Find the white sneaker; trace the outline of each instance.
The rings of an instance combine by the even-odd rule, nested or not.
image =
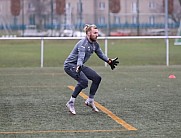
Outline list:
[[[69,101],[70,102],[67,102],[66,106],[69,110],[70,113],[74,115],[76,115],[75,108],[74,107],[74,103]]]
[[[86,105],[92,108],[93,111],[98,112],[99,112],[99,111],[96,107],[94,103],[94,101],[89,101],[88,98],[85,102]]]

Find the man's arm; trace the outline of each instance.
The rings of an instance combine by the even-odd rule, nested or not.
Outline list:
[[[85,46],[81,45],[83,44],[81,42],[78,46],[78,53],[77,66],[82,66],[84,61],[85,55]]]
[[[104,61],[108,63],[110,66],[112,70],[116,68],[115,67],[119,64],[118,57],[117,57],[113,59],[111,59],[105,56],[105,54],[104,54],[98,44],[98,49],[97,47],[96,53],[98,56],[100,58]]]
[[[109,59],[103,52],[100,47],[98,43],[97,43],[95,52],[99,58],[106,62],[110,61],[109,60]]]

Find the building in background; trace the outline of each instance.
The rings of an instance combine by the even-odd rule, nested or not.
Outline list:
[[[37,29],[43,31],[48,30],[52,30],[72,29],[81,31],[85,23],[93,23],[97,25],[104,32],[109,35],[111,31],[123,30],[131,32],[134,35],[141,35],[145,30],[152,29],[163,29],[165,24],[164,0],[39,0],[0,0],[0,29],[6,32],[10,32],[14,30],[21,30],[23,34],[27,27],[34,25]],[[179,0],[169,0],[169,28],[174,29],[178,27],[180,22],[181,14],[181,8]],[[17,4],[17,1],[19,1],[20,5]],[[13,8],[14,14],[11,12]]]

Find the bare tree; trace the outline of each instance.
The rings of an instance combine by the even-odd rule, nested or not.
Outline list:
[[[174,22],[179,23],[181,19],[181,0],[178,0],[179,4],[175,5],[174,7],[174,11],[170,14],[169,15],[170,17]]]
[[[181,18],[181,0],[176,1],[176,0],[175,1],[171,0],[167,1],[169,2],[168,5],[168,10],[169,20],[170,18],[173,22],[178,23],[180,22]],[[165,0],[163,0],[163,4],[161,5],[160,6],[160,13],[162,9],[162,12],[165,12]]]

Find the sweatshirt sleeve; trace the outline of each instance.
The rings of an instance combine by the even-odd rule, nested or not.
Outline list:
[[[82,66],[84,61],[85,55],[85,46],[81,44],[79,44],[78,47],[78,57],[77,64],[78,66]]]
[[[96,51],[95,52],[99,58],[106,62],[110,61],[109,60],[109,59],[103,52],[100,47],[98,43],[96,43]]]

